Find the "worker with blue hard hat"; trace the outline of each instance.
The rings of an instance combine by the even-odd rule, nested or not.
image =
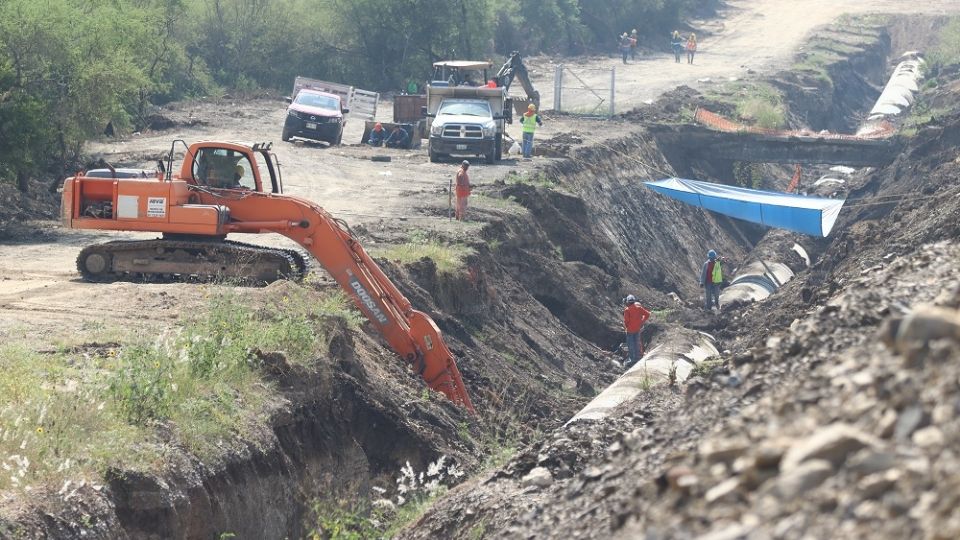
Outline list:
[[[722,259],[718,257],[717,252],[711,249],[707,254],[707,261],[703,264],[699,280],[700,286],[704,288],[705,294],[705,307],[706,311],[710,312],[715,304],[719,312],[720,309],[719,298],[721,286],[723,279]]]

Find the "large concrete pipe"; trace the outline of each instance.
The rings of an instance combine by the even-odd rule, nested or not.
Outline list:
[[[739,270],[735,278],[731,281],[730,285],[722,290],[720,296],[720,305],[724,307],[747,304],[765,299],[775,292],[787,282],[794,277],[794,272],[783,263],[759,260],[751,263]]]
[[[925,61],[915,53],[907,53],[902,56],[903,60],[898,64],[866,120],[857,131],[857,135],[865,135],[883,130],[883,122],[897,116],[910,107],[914,101],[914,95],[919,89],[919,82],[922,78]]]
[[[670,335],[644,355],[642,359],[598,395],[570,420],[567,424],[581,420],[599,420],[605,418],[619,406],[634,399],[652,386],[667,382],[672,376],[677,383],[685,381],[694,367],[705,359],[718,355],[714,338],[707,334],[682,328],[669,330]]]

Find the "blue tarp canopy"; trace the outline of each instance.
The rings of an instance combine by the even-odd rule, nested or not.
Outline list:
[[[834,225],[845,200],[814,197],[733,187],[726,185],[676,178],[645,182],[647,186],[662,194],[689,204],[739,219],[771,227],[785,229],[810,235],[827,237]]]

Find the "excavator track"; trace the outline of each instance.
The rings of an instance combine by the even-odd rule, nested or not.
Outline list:
[[[85,247],[77,257],[77,268],[85,280],[96,282],[126,281],[131,282],[187,282],[232,281],[246,285],[265,285],[281,279],[300,280],[308,273],[308,263],[299,250],[272,248],[225,240],[180,240],[158,239],[138,241],[115,241]]]

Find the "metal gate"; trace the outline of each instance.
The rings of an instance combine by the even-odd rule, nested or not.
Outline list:
[[[573,69],[562,64],[556,66],[554,81],[554,98],[553,109],[557,111],[589,115],[612,116],[616,113],[615,104],[616,68],[579,68]]]

